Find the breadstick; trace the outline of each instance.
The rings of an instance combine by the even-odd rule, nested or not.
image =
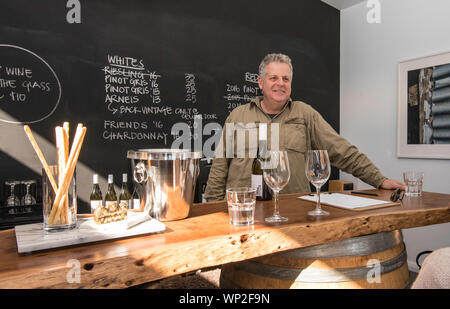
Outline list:
[[[64,169],[66,164],[65,141],[65,134],[62,127],[58,126],[55,127],[56,139],[57,151],[58,173],[58,188],[62,185]],[[68,196],[67,192],[64,192],[64,196],[61,202],[64,204],[62,210],[60,220],[60,224],[67,224],[67,214],[68,210],[66,210],[67,204],[66,206],[66,201],[68,201]]]
[[[75,157],[73,161],[68,163],[69,168],[68,172],[70,176],[64,178],[63,183],[64,188],[66,188],[66,193],[67,191],[74,173],[78,158],[81,149],[85,134],[87,128],[83,127],[82,132],[82,134],[80,138],[79,143],[76,149],[76,153]],[[64,204],[60,202],[61,205],[56,209],[55,220],[57,220],[59,216],[60,217],[63,207],[60,206]],[[61,196],[64,196],[64,191],[63,193],[62,191]]]
[[[55,181],[52,173],[36,141],[33,136],[31,131],[28,125],[25,125],[24,128],[25,132],[33,147],[44,168],[44,169],[47,174],[48,178],[55,193],[58,191],[58,187]]]
[[[67,142],[69,138],[69,122],[64,122],[63,125],[64,132],[67,134]]]
[[[51,213],[49,217],[49,222],[54,225],[61,211],[60,203],[64,192],[66,192],[70,184],[75,168],[81,148],[82,143],[86,132],[86,128],[79,124],[72,145],[68,161],[64,170],[63,185],[59,188],[54,201],[53,207]]]
[[[55,128],[56,142],[57,156],[58,176],[58,187],[60,187],[62,183],[62,178],[65,165],[63,150],[64,146],[63,138],[63,131],[62,127],[58,126],[56,127]],[[61,216],[60,224],[64,224],[63,219]]]
[[[69,123],[64,121],[63,126],[63,132],[64,152],[64,166],[68,163],[69,151],[69,145],[70,147],[69,140]],[[64,201],[64,211],[61,216],[67,219],[67,214],[69,210],[69,199],[68,192],[63,199]],[[75,212],[76,214],[76,210],[75,208]]]

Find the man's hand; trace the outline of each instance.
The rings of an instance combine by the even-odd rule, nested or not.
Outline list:
[[[405,184],[399,181],[391,179],[388,179],[384,180],[380,187],[382,189],[395,189],[399,188],[404,191],[405,190],[406,190]]]

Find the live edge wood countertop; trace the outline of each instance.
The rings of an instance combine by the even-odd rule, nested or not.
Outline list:
[[[361,211],[351,211],[323,205],[324,209],[330,212],[329,216],[314,218],[307,216],[307,212],[315,207],[315,203],[297,199],[301,194],[280,195],[280,214],[289,217],[289,222],[278,224],[265,224],[264,219],[273,213],[273,201],[257,202],[255,214],[255,225],[247,227],[237,227],[230,225],[225,202],[194,204],[188,218],[179,221],[165,222],[167,230],[161,233],[42,251],[29,254],[18,254],[14,229],[0,231],[0,288],[123,288],[200,269],[248,259],[281,251],[319,244],[374,233],[450,222],[450,195],[436,193],[424,192],[421,198],[405,197],[401,206],[383,208]],[[80,262],[80,283],[69,283],[67,278]],[[388,200],[392,190],[370,190],[366,192],[376,192],[380,195],[374,198]]]

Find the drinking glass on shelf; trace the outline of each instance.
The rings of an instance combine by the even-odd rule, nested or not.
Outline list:
[[[8,195],[6,199],[6,206],[10,207],[19,206],[20,206],[20,199],[15,193],[16,189],[15,187],[21,183],[18,181],[6,181],[5,184],[5,186],[9,186],[8,191]],[[15,214],[15,209],[13,208],[8,211],[9,214]]]
[[[26,187],[26,194],[22,197],[22,201],[21,204],[24,205],[32,205],[36,204],[36,200],[34,196],[31,193],[31,185],[36,182],[34,181],[23,181]]]
[[[315,210],[308,212],[308,215],[314,216],[323,215],[329,215],[329,213],[321,209],[320,200],[320,190],[323,184],[327,181],[330,176],[330,163],[328,154],[327,150],[309,150],[306,154],[306,159],[305,170],[307,179],[316,187],[317,193],[317,201]]]
[[[26,187],[26,192],[24,196],[22,197],[21,202],[22,205],[32,205],[36,204],[36,199],[33,195],[31,189],[31,185],[35,184],[37,182],[34,180],[27,180],[22,182]],[[31,208],[30,207],[26,207],[24,211],[25,212],[31,212]]]
[[[280,216],[279,212],[278,203],[278,196],[279,192],[286,186],[289,181],[290,177],[290,170],[289,165],[288,156],[286,151],[267,151],[267,154],[264,159],[261,159],[261,167],[263,170],[263,174],[264,180],[274,193],[275,198],[274,201],[274,212],[273,216],[264,219],[267,222],[283,222],[288,220],[288,218]]]
[[[17,206],[21,205],[20,204],[20,200],[18,196],[14,194],[16,190],[14,187],[20,183],[17,181],[7,181],[4,183],[8,186],[10,186],[8,192],[9,190],[9,195],[6,200],[6,205],[10,207]]]

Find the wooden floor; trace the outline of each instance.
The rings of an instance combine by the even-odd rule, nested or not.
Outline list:
[[[133,287],[131,289],[219,289],[220,268],[215,268],[199,271],[185,275],[180,275],[160,280],[153,282],[147,283]],[[410,280],[406,288],[409,289],[417,276],[417,273],[410,271]]]

